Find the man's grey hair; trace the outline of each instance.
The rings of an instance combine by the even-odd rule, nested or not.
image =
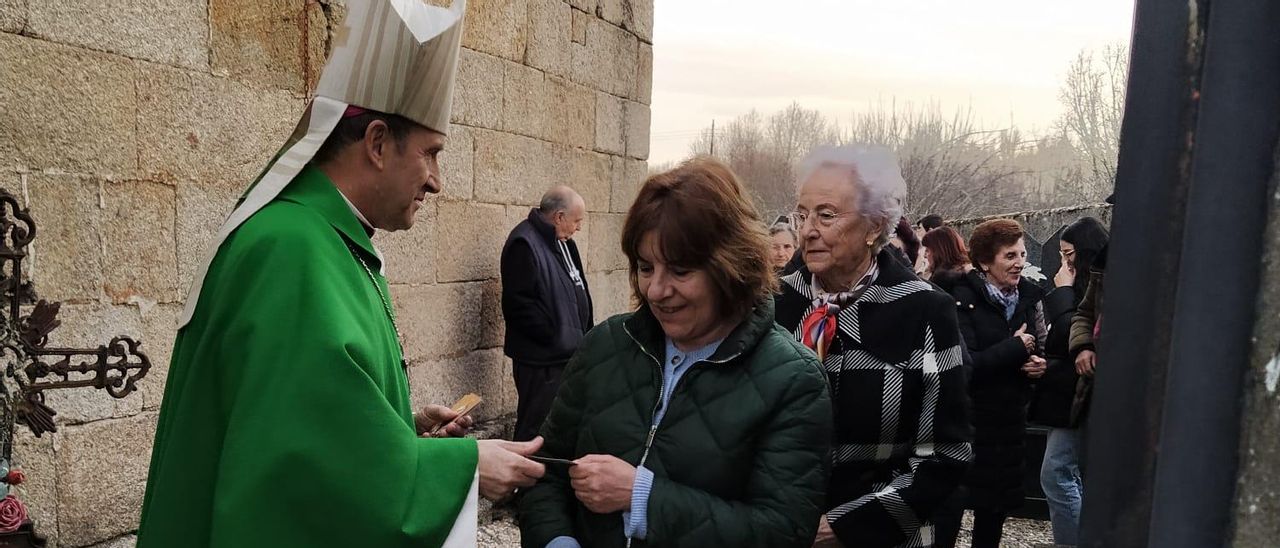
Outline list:
[[[889,240],[903,213],[907,190],[896,155],[892,150],[882,146],[856,144],[836,147],[816,147],[801,164],[801,178],[797,180],[801,185],[819,169],[833,167],[847,169],[850,175],[849,180],[859,192],[860,214],[866,222],[882,222],[883,228],[873,245],[873,251],[878,252]]]
[[[577,196],[576,192],[569,188],[564,186],[558,186],[549,190],[543,195],[538,208],[543,215],[550,215],[560,211],[568,211],[573,205],[574,201]]]

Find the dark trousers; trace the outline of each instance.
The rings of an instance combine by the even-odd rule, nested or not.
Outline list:
[[[935,533],[935,548],[954,548],[960,531],[964,507],[963,496],[953,496],[934,515]],[[1001,510],[974,510],[974,527],[972,533],[972,548],[999,548],[1002,535],[1003,526],[1008,514]]]
[[[526,441],[535,438],[551,407],[559,387],[565,364],[546,366],[538,366],[516,361],[513,364],[513,375],[518,395],[517,418],[513,440],[518,441]]]

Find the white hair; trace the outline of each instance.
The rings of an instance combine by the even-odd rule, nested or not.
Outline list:
[[[849,169],[851,175],[849,179],[858,190],[860,197],[860,213],[864,220],[871,222],[882,221],[883,228],[872,249],[877,252],[888,242],[903,214],[905,200],[907,196],[907,188],[901,172],[896,154],[891,150],[882,146],[854,144],[835,147],[815,147],[801,165],[802,177],[798,180],[801,185],[819,169],[833,167]]]

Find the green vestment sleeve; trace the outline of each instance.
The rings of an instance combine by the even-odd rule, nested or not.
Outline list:
[[[179,332],[159,420],[138,541],[140,548],[199,547],[320,547],[325,546],[434,547],[443,545],[473,488],[478,450],[473,440],[420,439],[414,431],[407,384],[396,336],[371,277],[390,298],[375,261],[371,275],[356,261],[350,236],[330,225],[335,190],[327,197],[312,184],[297,191],[302,197],[275,201],[246,222],[223,244],[206,277],[194,319]],[[323,208],[306,205],[307,191],[324,197]]]

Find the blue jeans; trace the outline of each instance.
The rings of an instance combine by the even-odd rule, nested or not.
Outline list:
[[[1080,429],[1053,428],[1048,435],[1045,453],[1040,473],[1040,483],[1045,494],[1050,512],[1054,540],[1056,544],[1075,546],[1078,540],[1080,514],[1083,497],[1083,479],[1080,472],[1081,434]]]

